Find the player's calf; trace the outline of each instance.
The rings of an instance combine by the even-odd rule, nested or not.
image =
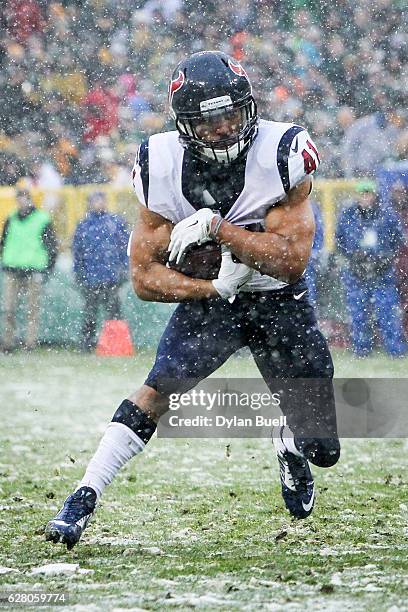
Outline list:
[[[319,467],[326,468],[334,466],[338,461],[340,457],[340,443],[337,437],[330,437],[326,438],[296,439],[296,443],[299,449],[311,463]]]
[[[130,400],[126,398],[116,411],[94,455],[89,463],[84,476],[75,492],[67,498],[62,509],[53,520],[48,523],[45,531],[46,539],[53,542],[67,544],[67,548],[72,548],[79,540],[91,517],[95,510],[97,502],[106,486],[110,484],[120,469],[133,457],[141,452],[152,436],[156,428],[156,421],[143,410]],[[158,406],[163,404],[162,398],[158,398]],[[150,395],[160,395],[152,389]]]

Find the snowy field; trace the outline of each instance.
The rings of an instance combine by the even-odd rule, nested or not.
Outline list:
[[[153,440],[144,454],[129,464],[105,495],[98,513],[80,544],[71,552],[44,542],[42,530],[79,477],[109,419],[119,402],[143,380],[152,356],[144,354],[132,359],[100,359],[66,352],[42,351],[26,356],[0,357],[2,426],[0,436],[0,590],[69,592],[69,610],[161,610],[165,609],[240,610],[408,610],[408,541],[407,442],[403,440],[383,441],[344,441],[341,462],[331,470],[314,469],[319,495],[314,515],[304,522],[293,522],[285,511],[281,499],[276,458],[268,440]],[[408,360],[390,361],[382,356],[358,362],[345,353],[335,354],[337,376],[405,376]],[[237,376],[257,375],[249,357],[231,359],[223,369],[224,375]],[[37,570],[46,564],[74,564],[67,568]]]

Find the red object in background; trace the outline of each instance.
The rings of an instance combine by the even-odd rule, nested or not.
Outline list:
[[[277,101],[278,101],[282,103],[288,100],[289,96],[289,90],[284,86],[280,85],[280,86],[275,87],[274,91]]]
[[[128,323],[122,320],[109,320],[104,323],[98,342],[96,349],[96,355],[101,356],[130,356],[134,355],[134,350]]]
[[[84,110],[84,118],[86,125],[83,137],[84,142],[93,142],[99,135],[109,135],[118,125],[118,109],[119,101],[116,95],[100,86],[99,86],[90,91],[81,102]]]
[[[25,42],[30,35],[34,33],[42,32],[44,28],[45,24],[40,7],[37,0],[8,0],[5,10],[7,29],[12,37],[16,40],[21,43]]]
[[[118,79],[118,83],[122,91],[122,96],[123,94],[124,99],[128,100],[135,96],[137,92],[136,91],[136,79],[133,74],[129,74],[123,73],[125,74],[120,75]]]
[[[247,39],[247,33],[243,31],[242,32],[238,32],[234,34],[231,38],[231,42],[232,50],[231,54],[236,60],[241,61],[245,58],[245,51],[244,47]]]

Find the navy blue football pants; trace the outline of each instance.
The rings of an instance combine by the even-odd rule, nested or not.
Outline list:
[[[323,467],[333,465],[339,457],[339,449],[332,378],[333,374],[333,364],[326,340],[318,329],[314,311],[307,298],[307,293],[298,299],[294,298],[306,291],[306,284],[301,280],[294,284],[278,290],[261,293],[240,293],[232,304],[220,298],[182,303],[175,310],[160,340],[154,365],[144,383],[165,395],[185,392],[217,369],[240,348],[248,345],[261,374],[271,391],[276,391],[277,380],[298,379],[297,384],[290,388],[290,401],[281,403],[281,409],[287,417],[287,422],[294,433],[298,446],[312,462]]]

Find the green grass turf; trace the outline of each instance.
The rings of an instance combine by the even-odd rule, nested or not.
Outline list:
[[[269,440],[153,440],[143,455],[130,462],[106,493],[99,511],[80,544],[72,551],[45,542],[41,533],[43,526],[55,513],[80,476],[108,420],[119,402],[142,382],[153,356],[145,354],[132,359],[103,359],[65,352],[39,351],[29,355],[0,356],[1,391],[0,470],[0,565],[19,571],[0,575],[0,590],[69,591],[71,610],[167,609],[234,610],[406,610],[408,593],[407,492],[407,444],[405,440],[344,441],[341,461],[331,470],[314,469],[319,495],[313,516],[304,522],[293,521],[285,511],[280,493],[277,464]],[[336,353],[335,358],[337,376],[405,376],[408,360],[390,360],[380,355],[363,361],[353,360],[349,353]],[[76,563],[93,573],[54,577],[30,576],[31,568],[57,562]],[[230,360],[218,375],[256,376],[254,363],[246,355]]]

